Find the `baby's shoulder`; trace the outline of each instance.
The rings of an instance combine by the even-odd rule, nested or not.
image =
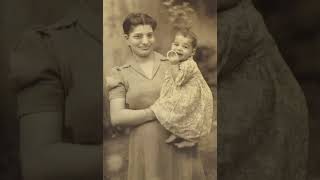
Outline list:
[[[185,69],[197,69],[198,67],[197,63],[192,59],[188,59],[190,60],[183,61],[180,65],[180,68]]]

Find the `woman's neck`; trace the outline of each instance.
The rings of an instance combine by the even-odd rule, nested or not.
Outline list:
[[[147,56],[144,57],[136,55],[137,54],[133,54],[134,57],[137,63],[145,63],[150,62],[154,60],[154,55],[155,57],[154,52],[151,53]]]

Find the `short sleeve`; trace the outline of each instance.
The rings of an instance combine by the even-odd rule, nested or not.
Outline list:
[[[124,78],[121,71],[122,71],[120,67],[113,67],[111,71],[111,77],[119,81],[118,85],[117,85],[114,87],[110,88],[109,93],[109,100],[115,99],[118,98],[125,98],[126,96],[126,91]]]
[[[175,80],[177,86],[181,86],[190,80],[193,76],[197,67],[196,63],[192,60],[188,60],[186,61],[181,63],[179,69],[180,67],[180,70]]]
[[[217,1],[217,10],[220,11],[224,10],[229,9],[237,5],[241,0],[221,0]]]
[[[47,39],[49,38],[48,34],[42,34],[36,31],[32,31],[25,33],[22,39],[16,46],[11,55],[10,64],[10,78],[17,97],[18,116],[21,116],[32,113],[55,111],[61,111],[63,106],[64,92],[61,85],[59,71],[56,63],[50,54]]]

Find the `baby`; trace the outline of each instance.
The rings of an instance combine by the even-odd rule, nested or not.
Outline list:
[[[203,77],[196,63],[193,59],[197,46],[197,39],[195,34],[188,30],[180,30],[175,35],[174,42],[172,43],[171,50],[167,53],[167,57],[171,65],[167,72],[166,72],[159,99],[150,107],[152,109],[161,125],[165,127],[168,131],[172,133],[166,141],[168,143],[174,143],[178,147],[186,147],[195,145],[201,137],[209,133],[211,129],[213,118],[213,97],[210,89]]]

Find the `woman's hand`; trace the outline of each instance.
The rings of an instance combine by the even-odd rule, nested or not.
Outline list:
[[[156,117],[156,116],[153,111],[149,108],[147,108],[146,110],[145,108],[146,118],[150,120],[154,120]]]
[[[111,124],[114,126],[135,126],[151,121],[155,120],[155,115],[151,109],[150,108],[137,110],[127,109],[125,103],[126,102],[125,98],[116,98],[110,100],[110,108]]]

